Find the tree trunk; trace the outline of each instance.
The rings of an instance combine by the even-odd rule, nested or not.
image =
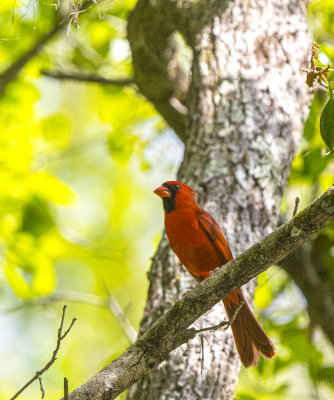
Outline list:
[[[140,0],[129,18],[128,34],[133,56],[135,79],[141,91],[156,107],[185,142],[185,155],[177,179],[194,188],[199,194],[199,204],[213,215],[223,228],[233,253],[237,255],[273,230],[277,224],[279,208],[291,165],[302,130],[307,109],[305,86],[299,68],[307,66],[310,41],[306,25],[306,1],[238,0],[234,2],[209,1]],[[213,332],[207,332],[175,350],[168,359],[131,387],[128,393],[128,400],[214,399],[233,399],[240,365],[230,330]],[[196,284],[180,264],[171,250],[164,234],[149,273],[150,285],[147,302],[141,326],[141,333],[146,330],[191,286]],[[177,49],[171,35],[176,31],[181,32],[193,53],[190,84],[180,88],[180,68],[175,68]],[[226,317],[221,303],[196,322],[198,327],[215,325]],[[250,303],[256,283],[252,282],[243,289]],[[174,107],[175,99],[187,108],[187,114]]]

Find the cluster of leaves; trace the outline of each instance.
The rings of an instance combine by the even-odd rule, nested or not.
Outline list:
[[[319,85],[326,88],[329,96],[329,99],[323,110],[321,114],[320,123],[320,127],[321,135],[324,141],[329,149],[329,154],[333,153],[334,149],[334,94],[333,90],[334,86],[334,82],[330,82],[327,78],[328,73],[334,71],[329,63],[326,67],[320,66],[319,51],[320,46],[315,42],[313,42],[312,47],[312,52],[310,64],[311,64],[311,69],[301,69],[307,72],[306,84],[312,89]]]

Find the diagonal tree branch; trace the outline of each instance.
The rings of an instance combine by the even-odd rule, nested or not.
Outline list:
[[[222,298],[260,273],[268,269],[270,265],[277,263],[334,220],[334,185],[291,220],[283,225],[239,256],[230,262],[194,289],[179,301],[128,349],[119,357],[69,395],[69,400],[85,400],[114,399],[132,384],[150,370],[166,359],[170,351],[191,339],[196,335],[196,330],[187,328]]]
[[[0,76],[0,96],[2,95],[8,84],[16,78],[18,74],[21,70],[27,63],[29,61],[42,49],[44,45],[52,39],[63,27],[66,20],[64,22],[58,23],[49,31],[42,37],[36,43],[34,47],[24,54],[15,62],[6,69]]]
[[[41,70],[41,74],[47,77],[53,78],[59,80],[69,80],[81,82],[87,82],[96,83],[114,86],[124,86],[134,84],[133,78],[122,78],[112,79],[104,77],[99,75],[93,74],[69,72],[64,72],[57,70]]]

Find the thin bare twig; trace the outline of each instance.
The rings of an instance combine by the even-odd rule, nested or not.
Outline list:
[[[203,373],[204,365],[204,339],[202,335],[200,336],[201,344],[201,374]]]
[[[96,83],[114,86],[124,86],[134,84],[134,80],[131,78],[122,78],[112,79],[101,76],[100,75],[83,73],[68,72],[64,72],[57,70],[42,70],[41,73],[43,75],[55,79],[64,81],[65,80],[69,80],[81,82]]]
[[[295,205],[293,213],[293,217],[295,217],[297,214],[300,201],[300,199],[301,198],[297,197],[295,199]]]
[[[64,379],[64,400],[68,400],[68,380],[65,376]]]
[[[107,295],[106,305],[116,318],[119,324],[132,344],[136,341],[137,337],[137,332],[127,318],[123,310],[119,304],[117,300],[111,293],[109,288],[104,280],[102,283]]]
[[[103,284],[106,294],[106,298],[91,294],[72,291],[60,291],[48,296],[35,298],[33,299],[27,300],[16,306],[3,309],[0,309],[0,314],[8,313],[18,311],[30,307],[44,306],[44,307],[57,302],[72,302],[89,305],[97,307],[106,308],[113,314],[131,343],[135,341],[138,333],[127,318],[123,310],[115,297],[111,294],[109,289]]]
[[[219,329],[224,326],[225,326],[225,330],[229,328],[233,323],[234,322],[237,315],[244,303],[245,302],[241,301],[238,306],[237,308],[234,312],[231,319],[228,321],[223,321],[219,324],[211,327],[208,327],[193,331],[195,334],[211,330],[211,331],[215,331]],[[203,373],[204,365],[204,339],[203,335],[200,335],[201,347],[201,374]]]
[[[62,333],[64,322],[67,305],[64,305],[62,313],[61,322],[58,331],[56,347],[49,362],[40,370],[36,372],[34,376],[16,393],[14,395],[10,400],[14,400],[28,387],[36,380],[39,379],[42,394],[44,393],[44,389],[41,383],[41,378],[40,380],[41,375],[49,369],[57,359],[57,355],[60,348],[61,342],[67,335],[70,331],[74,324],[77,318],[73,318],[68,329],[63,333]]]
[[[48,296],[40,297],[27,300],[15,306],[6,308],[0,309],[0,314],[4,314],[19,311],[26,308],[37,307],[45,307],[58,302],[70,302],[83,304],[90,305],[98,307],[106,307],[105,301],[102,297],[86,293],[77,292],[73,291],[60,291]]]
[[[210,327],[202,328],[197,330],[193,330],[193,331],[195,334],[207,331],[215,331],[219,329],[224,326],[226,327],[223,329],[227,330],[233,323],[238,313],[244,304],[244,303],[245,302],[241,301],[236,309],[233,314],[230,320],[226,321],[223,321],[216,325]]]
[[[39,379],[40,388],[41,392],[41,397],[43,400],[45,396],[45,392],[42,381],[42,377],[41,376],[37,379]]]

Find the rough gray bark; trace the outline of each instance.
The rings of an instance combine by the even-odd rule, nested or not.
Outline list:
[[[306,89],[299,68],[307,65],[308,51],[310,42],[306,25],[306,2],[301,0],[265,1],[208,1],[140,0],[129,18],[128,34],[133,56],[135,81],[143,94],[151,101],[186,144],[184,160],[178,174],[178,179],[194,188],[199,194],[200,205],[212,214],[222,226],[234,254],[239,254],[276,227],[281,198],[302,129],[305,116]],[[240,366],[230,331],[204,335],[204,365],[201,373],[201,342],[196,339],[174,351],[167,360],[131,388],[127,400],[186,399],[232,399]],[[164,235],[149,273],[150,287],[141,328],[142,334],[194,283],[180,265],[172,253]],[[177,49],[172,34],[176,30],[182,33],[193,53],[190,86],[180,87],[178,71],[182,68],[176,65]],[[196,326],[214,325],[224,317],[223,305],[218,305],[201,319]],[[175,98],[185,106],[188,114],[179,113],[173,105]],[[254,282],[244,288],[250,300],[254,289]]]
[[[222,298],[250,280],[273,264],[277,263],[295,250],[315,233],[318,232],[334,219],[334,184],[332,187],[292,220],[282,226],[233,260],[199,285],[177,302],[159,320],[119,357],[108,365],[69,395],[69,400],[99,400],[114,399],[134,382],[167,358],[170,351],[194,338],[198,332],[193,328],[187,328]]]

